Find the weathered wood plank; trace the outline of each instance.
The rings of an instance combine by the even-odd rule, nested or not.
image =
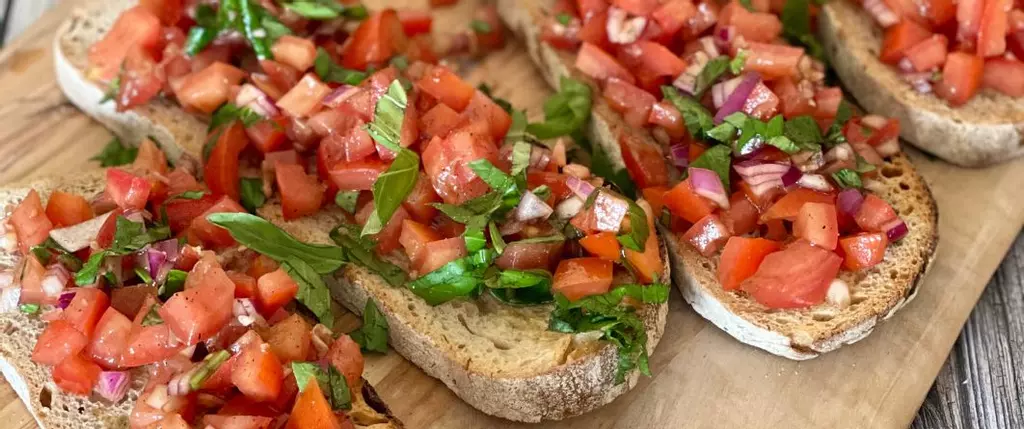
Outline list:
[[[1021,405],[1024,400],[1024,289],[1024,234],[1021,234],[991,281],[972,314],[912,427],[916,429],[960,428],[997,429],[1024,427],[1024,409]]]

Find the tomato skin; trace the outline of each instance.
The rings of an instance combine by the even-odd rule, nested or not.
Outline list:
[[[496,166],[498,162],[498,150],[491,141],[464,131],[459,131],[442,140],[436,136],[421,153],[425,172],[431,180],[434,190],[446,203],[461,204],[471,199],[486,194],[490,188],[469,166],[470,162],[484,158]]]
[[[651,205],[653,214],[654,213],[656,217],[661,215],[665,206],[665,197],[669,190],[667,187],[651,187],[649,188],[643,188],[642,193],[643,199],[647,201]]]
[[[656,22],[666,34],[673,35],[685,26],[689,20],[697,14],[697,10],[691,1],[685,0],[669,0],[664,2],[652,12],[651,18]]]
[[[96,325],[94,333],[84,353],[94,361],[109,369],[120,367],[121,355],[128,345],[128,341],[132,328],[132,322],[123,314],[113,307],[108,307]]]
[[[981,57],[991,57],[1000,55],[1004,53],[1006,49],[1006,37],[1008,26],[1008,11],[1013,7],[1014,0],[986,0],[978,29],[976,54]]]
[[[84,396],[88,396],[92,391],[99,378],[102,369],[95,363],[88,359],[76,354],[67,357],[54,368],[52,374],[54,381],[63,391]]]
[[[63,313],[63,318],[67,321],[87,338],[91,338],[97,324],[99,320],[109,306],[110,300],[106,293],[97,288],[76,288],[74,297]]]
[[[299,286],[288,274],[283,268],[278,268],[277,270],[259,277],[257,281],[257,285],[256,306],[260,313],[269,316],[289,302],[294,299],[298,292]]]
[[[441,198],[436,193],[432,187],[430,179],[422,172],[421,172],[413,189],[403,202],[403,206],[411,217],[421,223],[427,223],[431,221],[438,211],[438,210],[430,204],[441,202]]]
[[[174,26],[181,18],[184,12],[184,0],[140,0],[139,5],[159,18],[162,23],[167,26]]]
[[[463,122],[463,117],[457,112],[446,104],[442,103],[438,103],[424,114],[420,119],[420,132],[426,134],[427,138],[436,136],[443,138]]]
[[[313,66],[317,53],[316,46],[311,40],[287,34],[280,36],[271,48],[274,59],[290,66],[300,71],[304,71]]]
[[[780,219],[784,220],[795,221],[799,214],[800,209],[807,203],[825,203],[835,205],[836,194],[823,193],[804,188],[799,188],[788,193],[769,207],[767,211],[762,214],[760,219],[762,223],[773,220]]]
[[[726,226],[732,235],[744,235],[754,231],[757,227],[759,212],[756,206],[746,198],[743,192],[737,190],[730,198],[730,208],[723,211],[720,215],[722,221]]]
[[[504,138],[511,126],[511,116],[489,97],[481,91],[477,90],[466,107],[462,114],[466,121],[471,122],[481,121],[489,124],[490,134],[494,139],[500,139]]]
[[[320,80],[315,73],[307,73],[299,80],[300,81],[281,97],[277,102],[278,107],[286,114],[292,117],[299,118],[308,116],[315,111],[320,105],[322,100],[331,92],[331,88]]]
[[[270,347],[271,351],[284,363],[306,360],[312,348],[311,329],[300,314],[292,314],[287,318],[278,322],[271,327],[263,331],[261,335]]]
[[[167,324],[144,327],[137,323],[133,323],[133,328],[128,337],[128,344],[121,355],[120,368],[132,368],[162,361],[178,353],[185,345],[178,342]]]
[[[599,232],[582,237],[579,241],[580,245],[591,254],[605,260],[618,261],[621,257],[621,247],[616,237],[615,233],[609,232]]]
[[[935,94],[946,100],[953,106],[964,105],[980,88],[984,71],[984,61],[982,57],[962,52],[952,52],[947,57],[942,73],[942,79],[934,86]]]
[[[816,203],[810,202],[803,205],[800,209],[793,226],[794,235],[799,238],[805,239],[816,246],[831,250],[835,249],[838,242],[838,221],[835,206],[827,203]]]
[[[722,223],[720,219],[717,215],[712,214],[706,216],[697,222],[691,227],[680,237],[681,241],[690,243],[698,252],[707,257],[714,255],[726,242],[731,235],[726,225]]]
[[[552,290],[564,296],[570,301],[576,301],[587,296],[603,294],[610,290],[612,283],[613,262],[595,257],[582,258],[564,259],[560,261],[554,275]]]
[[[124,112],[134,107],[148,103],[153,97],[157,96],[164,86],[163,76],[160,75],[157,62],[153,54],[140,46],[133,46],[128,52],[123,63],[120,78],[121,82],[114,100],[117,112]]]
[[[903,58],[905,52],[915,45],[925,40],[931,36],[931,32],[920,24],[911,20],[901,20],[900,22],[886,29],[880,54],[881,61],[886,63],[895,65],[899,60]]]
[[[638,128],[646,124],[652,108],[658,100],[650,93],[627,82],[611,77],[606,80],[602,95],[612,108],[622,114],[628,125]]]
[[[66,320],[59,319],[50,323],[41,334],[34,347],[31,358],[33,362],[53,366],[57,365],[70,356],[78,355],[88,344],[88,338]]]
[[[805,241],[800,240],[780,251],[774,252],[765,257],[754,275],[741,283],[741,288],[749,293],[758,302],[770,308],[803,308],[823,302],[831,281],[836,278],[843,261],[841,257],[828,250],[816,247]]]
[[[798,64],[804,53],[803,49],[791,46],[756,42],[750,42],[747,49],[748,55],[744,67],[744,71],[755,71],[760,73],[765,80],[772,80],[785,77],[794,77],[798,75]]]
[[[159,49],[162,35],[160,19],[151,12],[142,7],[134,7],[123,12],[104,37],[89,48],[88,58],[90,67],[87,75],[91,78],[106,81],[110,80],[117,76],[121,66],[130,49],[137,46],[150,50],[154,53]]]
[[[342,52],[341,63],[344,67],[353,69],[364,70],[371,66],[380,68],[394,55],[404,50],[407,41],[400,20],[396,11],[392,9],[384,9],[371,15],[363,21],[352,35],[350,40],[345,46]]]
[[[206,218],[211,214],[218,213],[242,213],[246,212],[245,208],[235,201],[224,195],[208,209],[193,220],[190,227],[190,231],[205,244],[214,248],[222,248],[231,246],[236,243],[228,230],[219,226],[215,225]]]
[[[881,232],[877,233],[863,233],[848,237],[843,238],[839,240],[839,245],[845,256],[843,263],[844,267],[849,270],[854,271],[870,268],[882,262],[884,258],[886,249],[888,245],[888,240],[885,233]]]
[[[403,30],[406,36],[412,37],[421,34],[430,33],[432,26],[432,16],[429,11],[419,10],[401,10],[397,12],[400,23],[401,22]]]
[[[600,82],[610,77],[614,77],[631,84],[635,84],[636,80],[632,73],[621,64],[612,56],[596,45],[587,42],[583,42],[576,58],[575,67],[584,74]]]
[[[714,205],[709,201],[697,195],[692,188],[689,177],[672,188],[665,196],[665,205],[673,215],[677,216],[691,223],[696,223],[710,214],[714,211]]]
[[[771,253],[778,251],[781,247],[778,242],[761,238],[751,238],[735,236],[729,238],[723,250],[717,270],[717,275],[719,282],[725,290],[738,290],[743,281],[754,275],[764,258]]]
[[[152,186],[149,181],[141,177],[117,168],[109,168],[106,173],[106,192],[114,201],[120,207],[126,209],[144,209],[147,201],[149,197]]]
[[[421,223],[407,219],[402,221],[402,229],[399,240],[405,251],[410,261],[417,261],[421,255],[422,251],[429,242],[440,240],[442,237],[435,231],[429,227]]]
[[[906,58],[911,64],[914,70],[920,72],[926,71],[939,66],[945,61],[947,53],[948,41],[945,35],[936,34],[918,43],[906,50],[905,54]]]
[[[284,149],[288,142],[288,138],[285,130],[289,123],[288,117],[282,115],[277,117],[259,121],[246,128],[245,131],[251,142],[260,152],[264,154]]]
[[[564,242],[540,243],[520,243],[514,242],[508,244],[504,251],[495,261],[495,265],[503,269],[516,269],[521,270],[538,269],[551,270],[551,268],[558,260],[562,253],[564,246]]]
[[[317,383],[308,383],[305,389],[298,395],[287,422],[286,429],[343,429]]]
[[[283,375],[281,362],[271,350],[269,345],[262,343],[253,343],[242,350],[232,368],[231,381],[245,396],[256,401],[263,402],[275,399],[279,395],[283,382]]]
[[[250,143],[241,121],[235,121],[226,127],[213,131],[213,135],[220,134],[204,166],[204,178],[207,185],[212,192],[216,194],[226,195],[237,201],[240,197],[239,172],[239,157],[242,151]]]
[[[215,62],[201,70],[190,74],[184,77],[174,92],[180,103],[185,106],[208,114],[213,112],[231,97],[231,87],[240,83],[247,75],[243,70],[222,62]]]
[[[358,391],[361,386],[363,372],[365,364],[364,356],[362,355],[360,347],[350,336],[344,334],[335,339],[330,346],[324,359],[337,369],[345,378],[351,391]]]
[[[18,237],[19,250],[24,254],[29,254],[31,247],[43,243],[49,236],[49,232],[55,227],[47,216],[43,208],[39,194],[33,188],[11,214],[9,218],[10,223]]]
[[[718,25],[721,27],[732,26],[736,29],[736,34],[743,37],[747,40],[755,42],[772,42],[779,37],[782,32],[782,24],[778,17],[772,13],[758,12],[751,12],[737,2],[731,2],[722,9]]]
[[[895,210],[885,201],[873,194],[867,194],[860,208],[855,216],[856,223],[864,230],[871,232],[885,232],[883,228],[885,224],[897,218]]]
[[[340,161],[330,168],[329,175],[331,181],[339,190],[359,190],[363,191],[370,190],[380,174],[387,170],[388,165],[378,160],[370,159],[366,160],[349,162]]]
[[[469,105],[477,91],[475,88],[463,80],[446,67],[442,66],[433,66],[416,82],[416,86],[426,93],[434,97],[440,102],[450,107],[455,111],[462,112]]]
[[[169,200],[165,203],[163,207],[166,211],[168,218],[168,224],[173,232],[177,234],[188,228],[193,222],[197,218],[214,206],[223,197],[208,193],[196,200],[180,199]]]
[[[282,212],[285,220],[290,220],[316,213],[323,204],[324,196],[324,189],[315,176],[306,174],[302,166],[294,164],[278,164],[275,169],[276,182],[281,195]]]
[[[461,237],[452,237],[428,242],[420,252],[417,260],[412,262],[413,271],[419,276],[424,275],[440,268],[448,263],[460,258],[467,256],[467,251],[465,245],[465,240]]]
[[[994,89],[1012,97],[1024,97],[1024,62],[1017,60],[1013,60],[999,57],[990,59],[986,61],[984,69],[983,82],[985,86]]]
[[[207,253],[196,265],[186,279],[185,290],[176,293],[159,309],[159,313],[174,335],[188,345],[196,344],[216,334],[233,316],[234,284],[217,262],[212,253]]]
[[[668,185],[669,175],[664,156],[659,148],[639,138],[630,132],[622,132],[619,137],[619,146],[628,172],[638,188],[643,188]]]

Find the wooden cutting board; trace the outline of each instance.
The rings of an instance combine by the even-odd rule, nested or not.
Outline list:
[[[581,417],[533,427],[603,428],[608,427],[777,428],[827,427],[832,428],[908,428],[979,295],[1024,222],[1024,203],[1020,196],[1024,181],[1024,159],[981,171],[956,168],[913,152],[912,157],[934,191],[940,210],[940,240],[937,259],[916,300],[864,341],[811,361],[791,362],[742,345],[698,317],[674,291],[665,336],[651,360],[654,377],[642,379],[636,388],[604,408]],[[51,11],[0,54],[0,181],[0,185],[49,174],[68,174],[96,166],[88,161],[110,138],[109,133],[76,110],[62,96],[53,78],[51,45],[54,32],[75,2],[67,2]],[[384,356],[369,356],[366,376],[409,428],[498,428],[522,426],[483,415],[462,402],[442,385],[392,351]],[[518,45],[509,48],[463,70],[475,81],[490,83],[496,94],[537,115],[548,90]],[[0,427],[29,428],[36,426],[8,384],[0,384]],[[435,32],[466,28],[474,0],[464,0],[458,7],[444,11],[435,23]],[[404,0],[397,3],[423,8],[426,0]]]

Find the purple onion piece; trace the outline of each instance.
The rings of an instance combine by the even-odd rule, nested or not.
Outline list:
[[[905,237],[909,232],[909,230],[905,222],[901,219],[897,218],[897,219],[887,225],[886,226],[886,235],[890,242],[898,241]]]
[[[163,252],[166,256],[166,261],[173,263],[177,261],[180,256],[181,249],[179,241],[176,239],[169,239],[157,242],[156,242],[151,245],[153,249]]]
[[[568,176],[566,180],[567,187],[576,195],[585,201],[595,189],[592,184],[574,176]]]
[[[862,204],[864,199],[863,195],[856,189],[847,189],[840,192],[837,199],[837,207],[839,211],[850,216],[855,216]]]
[[[123,399],[131,383],[130,373],[126,371],[101,371],[95,391],[102,397],[112,402],[118,402]]]
[[[77,291],[73,289],[71,290],[67,290],[62,293],[59,297],[57,306],[61,309],[65,309],[69,306],[75,296]]]
[[[146,251],[146,255],[147,263],[146,268],[151,278],[156,278],[160,268],[167,262],[167,255],[163,252],[150,247]]]
[[[725,117],[741,110],[747,99],[761,80],[760,74],[756,72],[749,72],[742,75],[742,80],[737,86],[726,98],[723,104],[719,109],[714,118],[714,123],[719,124],[723,122]]]
[[[673,162],[676,167],[681,168],[687,168],[689,164],[689,146],[685,144],[678,144],[671,146],[670,150]]]
[[[782,179],[783,186],[788,187],[793,185],[797,183],[802,176],[802,172],[798,168],[791,166],[787,172],[783,174]]]

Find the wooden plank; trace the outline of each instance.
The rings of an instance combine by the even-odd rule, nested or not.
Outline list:
[[[18,36],[52,6],[58,3],[60,0],[3,0],[0,5],[4,8],[0,10],[10,11],[7,15],[2,18],[6,20],[4,36],[3,41],[12,40]]]
[[[561,423],[537,426],[586,427],[780,427],[908,427],[977,297],[1024,221],[1024,211],[1015,195],[1024,178],[1024,161],[987,170],[960,170],[915,154],[914,158],[933,187],[942,210],[940,256],[917,301],[865,341],[811,362],[796,363],[775,358],[743,346],[700,319],[674,293],[665,338],[651,361],[656,378],[646,379],[632,392],[599,411]],[[0,183],[55,173],[74,173],[106,142],[109,134],[68,105],[53,82],[49,44],[54,30],[68,9],[61,8],[44,17],[0,54],[0,114],[7,124],[0,132]],[[410,427],[520,427],[479,414],[460,401],[450,391],[393,352],[368,360],[367,375]],[[472,74],[473,78],[490,82],[498,94],[538,114],[540,102],[548,92],[521,51],[509,49],[485,60]],[[0,386],[0,415],[5,427],[34,427],[7,384]],[[980,408],[974,415],[983,416],[987,409]],[[970,417],[970,413],[959,413],[958,419]]]

